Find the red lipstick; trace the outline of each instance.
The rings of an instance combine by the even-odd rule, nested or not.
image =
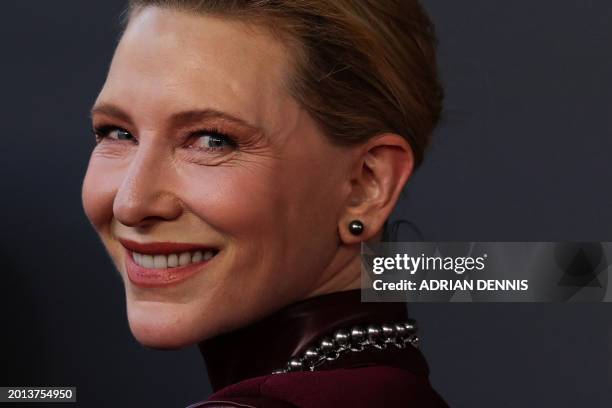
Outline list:
[[[213,261],[218,251],[212,247],[199,244],[175,243],[168,242],[142,243],[122,239],[118,240],[126,249],[125,265],[128,278],[134,285],[144,288],[157,288],[175,285],[186,280],[206,267],[209,262]],[[170,259],[174,258],[174,267],[153,267],[151,259],[160,258],[163,265],[170,263]],[[184,258],[188,259],[187,264],[177,265],[179,255]],[[208,259],[204,256],[205,252],[212,252],[212,258]],[[149,257],[147,262],[142,261],[142,257]],[[138,263],[135,258],[139,259]]]
[[[127,249],[133,252],[144,254],[168,254],[186,252],[191,252],[200,250],[204,251],[209,250],[216,251],[216,249],[210,246],[206,246],[201,244],[179,243],[171,242],[163,242],[141,243],[124,239],[118,239],[121,244]]]

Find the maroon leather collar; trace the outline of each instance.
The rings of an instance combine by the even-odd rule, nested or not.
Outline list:
[[[322,337],[332,335],[335,330],[359,325],[378,324],[404,321],[408,318],[406,303],[362,303],[360,289],[328,294],[306,299],[288,306],[269,316],[246,327],[200,342],[199,347],[207,367],[209,377],[214,391],[246,379],[269,374],[277,369],[285,367],[289,359],[304,352],[307,348],[318,343]],[[394,366],[406,369],[416,374],[427,376],[428,367],[421,353],[411,346],[404,349],[395,349],[355,352],[323,365],[321,369],[342,368],[377,364]]]

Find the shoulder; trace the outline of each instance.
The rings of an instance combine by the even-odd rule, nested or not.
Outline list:
[[[448,407],[431,387],[426,376],[417,375],[403,369],[387,366],[376,365],[356,368],[342,368],[312,372],[298,372],[257,377],[226,387],[213,394],[208,401],[195,407],[221,407],[225,405],[208,405],[222,402],[233,403],[244,403],[244,405],[226,405],[224,406],[280,407],[316,407],[320,408],[344,406],[350,407],[411,406],[426,408],[437,408]]]

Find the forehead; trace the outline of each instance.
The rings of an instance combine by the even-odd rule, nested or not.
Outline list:
[[[281,114],[289,98],[284,85],[291,69],[285,46],[263,28],[232,20],[211,16],[206,16],[155,7],[148,7],[133,16],[116,50],[107,79],[98,100],[114,103],[124,101],[133,109],[141,109],[157,116],[176,111],[196,108],[211,108],[239,115],[256,124],[267,116]]]

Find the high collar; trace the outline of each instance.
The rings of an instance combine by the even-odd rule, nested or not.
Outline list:
[[[362,303],[360,289],[346,291],[332,293],[306,299],[288,306],[263,319],[248,326],[201,342],[199,346],[207,367],[208,374],[214,391],[229,385],[246,379],[269,374],[278,369],[286,367],[287,361],[294,356],[299,355],[324,336],[330,336],[336,329],[373,323],[403,321],[407,319],[406,303]],[[419,352],[417,356],[411,360],[415,364],[426,365]],[[425,366],[421,371],[427,371]]]

